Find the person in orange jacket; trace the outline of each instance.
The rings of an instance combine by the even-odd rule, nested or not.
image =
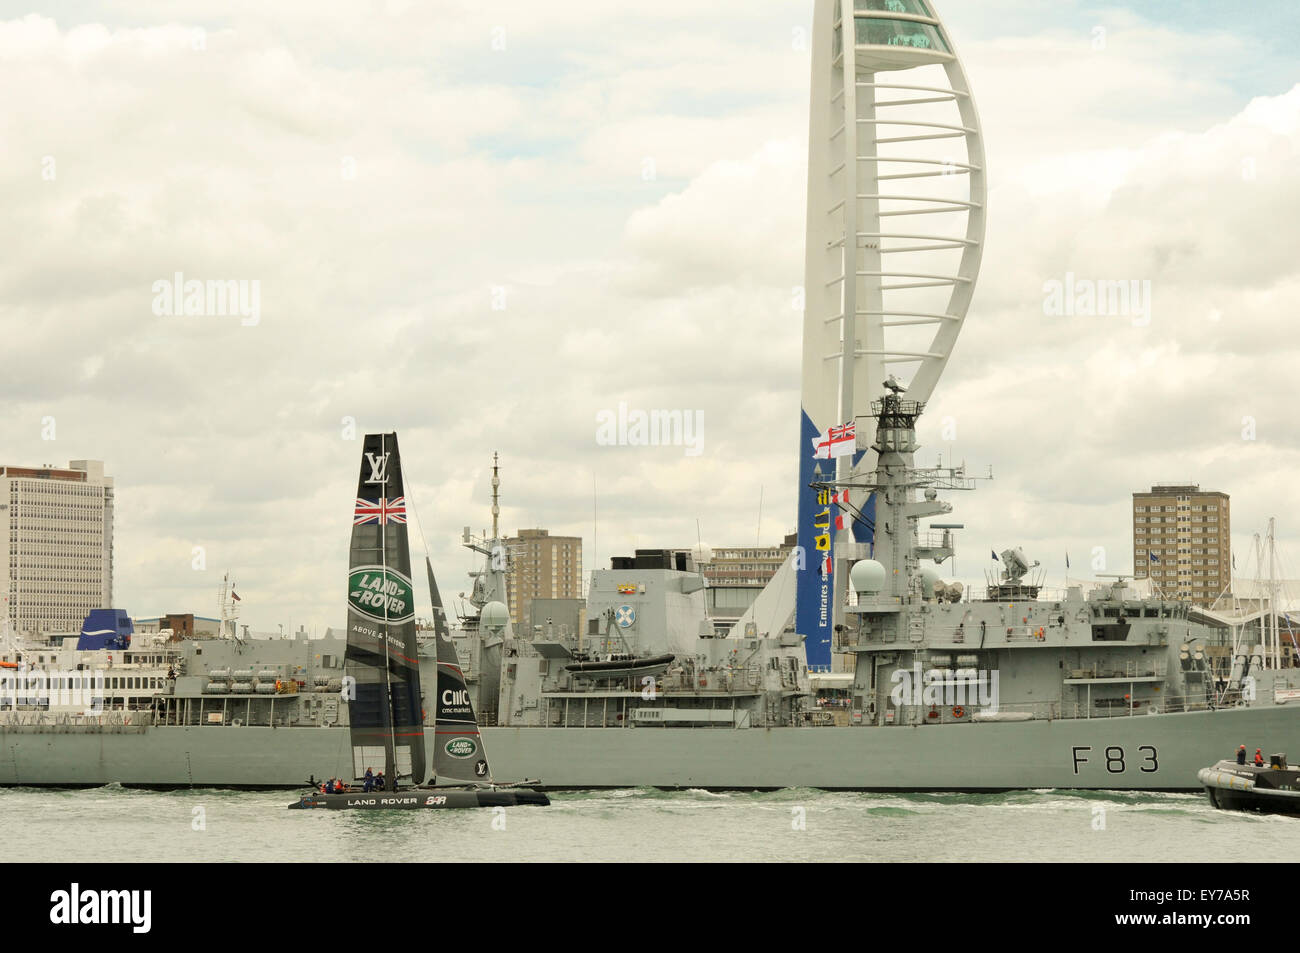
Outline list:
[[[1264,764],[1262,753],[1262,749],[1257,748],[1255,753],[1254,760],[1254,765],[1261,768]]]

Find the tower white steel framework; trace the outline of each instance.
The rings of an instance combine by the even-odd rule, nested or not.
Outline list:
[[[962,64],[930,0],[815,0],[811,93],[799,505],[799,541],[808,557],[797,588],[796,630],[805,636],[810,667],[828,667],[837,600],[832,598],[838,549],[841,558],[850,554],[847,542],[870,542],[870,527],[853,521],[828,495],[809,490],[808,483],[835,477],[846,481],[857,467],[874,467],[871,450],[829,461],[813,459],[813,439],[867,411],[890,373],[908,385],[908,398],[927,401],[948,360],[971,301],[984,239],[986,186],[983,144],[976,110]],[[870,500],[849,501],[871,516]]]

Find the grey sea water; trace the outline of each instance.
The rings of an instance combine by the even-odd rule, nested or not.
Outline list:
[[[111,787],[74,791],[13,788],[0,790],[6,860],[35,862],[444,861],[953,861],[1139,862],[1232,860],[1281,862],[1300,857],[1300,819],[1215,811],[1201,795],[1118,792],[1039,791],[996,794],[862,794],[793,789],[764,793],[665,792],[649,789],[557,793],[550,808],[513,808],[498,816],[489,810],[390,812],[288,811],[293,792],[252,793],[215,790],[152,792]]]

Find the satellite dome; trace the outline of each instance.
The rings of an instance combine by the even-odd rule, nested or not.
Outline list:
[[[937,571],[930,567],[924,567],[918,572],[922,582],[922,591],[925,598],[929,599],[935,596],[936,587],[943,585],[940,577]]]
[[[509,609],[502,603],[497,601],[492,601],[483,606],[480,616],[480,628],[501,630],[509,625],[510,619]]]
[[[877,561],[868,559],[856,562],[850,571],[850,583],[853,590],[860,595],[866,594],[871,595],[877,594],[883,590],[886,579],[886,571],[884,566]]]

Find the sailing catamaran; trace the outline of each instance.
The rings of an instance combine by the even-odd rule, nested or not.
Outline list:
[[[429,559],[425,558],[435,621],[437,656],[434,775],[423,784],[428,771],[406,516],[406,501],[396,434],[372,434],[365,436],[351,538],[344,692],[349,708],[354,777],[359,779],[379,765],[389,782],[386,790],[305,793],[290,809],[404,809],[549,805],[548,796],[530,788],[494,782],[450,634]]]

